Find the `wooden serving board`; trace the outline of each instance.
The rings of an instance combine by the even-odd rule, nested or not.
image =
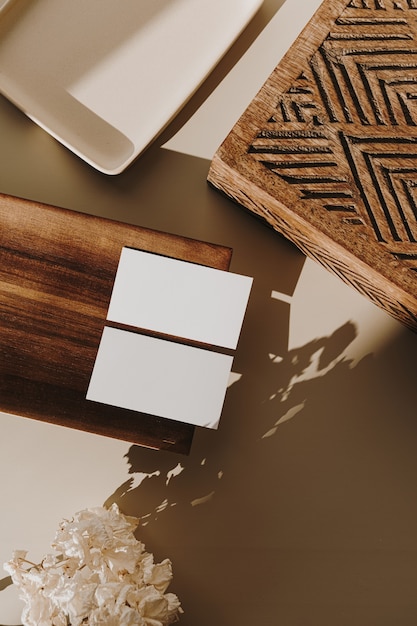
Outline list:
[[[302,250],[413,330],[417,328],[417,0],[325,0],[214,155],[208,177],[211,184],[263,219]]]
[[[225,270],[230,267],[231,249],[7,196],[0,194],[0,410],[120,439],[146,446],[189,453],[194,426],[85,400],[86,394],[105,321],[121,250],[127,246]]]

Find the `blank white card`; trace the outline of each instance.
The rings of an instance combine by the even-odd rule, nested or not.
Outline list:
[[[214,352],[109,327],[105,326],[86,399],[205,427],[216,428],[221,414],[233,359],[228,355]]]
[[[122,251],[109,307],[107,318],[110,321],[231,349],[236,348],[252,284],[252,278],[224,271],[125,247]]]

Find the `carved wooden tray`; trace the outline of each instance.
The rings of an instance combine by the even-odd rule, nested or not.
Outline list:
[[[121,251],[126,246],[227,270],[231,259],[231,249],[23,200],[0,194],[0,410],[121,439],[142,445],[188,453],[194,430],[191,425],[86,400],[86,394],[102,333]]]
[[[306,253],[409,327],[417,328],[417,0],[326,0],[276,68],[217,152],[212,162],[208,178],[211,184],[266,221]]]

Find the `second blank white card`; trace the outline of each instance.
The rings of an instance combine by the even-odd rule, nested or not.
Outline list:
[[[87,399],[205,427],[216,428],[220,418],[233,360],[231,356],[105,326],[87,394]]]

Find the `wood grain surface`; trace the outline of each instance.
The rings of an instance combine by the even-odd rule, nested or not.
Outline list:
[[[228,248],[125,224],[0,194],[0,410],[121,439],[142,445],[188,453],[191,445],[194,428],[190,425],[88,401],[85,397],[106,317],[115,275],[123,245],[225,270],[229,268],[232,251]]]
[[[208,177],[210,183],[265,221],[297,245],[300,249],[410,328],[417,330],[417,2],[413,0],[325,0],[215,154]]]

